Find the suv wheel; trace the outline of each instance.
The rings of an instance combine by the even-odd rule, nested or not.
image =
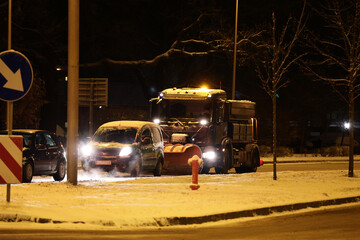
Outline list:
[[[64,179],[66,172],[65,161],[61,160],[58,164],[57,168],[57,172],[53,175],[54,180],[57,181],[62,181]]]
[[[24,166],[23,167],[23,171],[22,182],[25,183],[30,183],[32,179],[33,175],[33,167],[31,163],[30,162],[26,162]]]

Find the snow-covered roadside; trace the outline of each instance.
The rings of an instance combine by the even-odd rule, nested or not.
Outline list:
[[[330,162],[345,161],[349,161],[349,157],[347,156],[330,156],[332,157],[310,154],[295,154],[291,156],[281,157],[277,157],[277,162],[281,163],[282,162]],[[261,161],[262,160],[266,163],[272,163],[273,161],[273,157],[271,156],[267,156],[265,157],[261,157]],[[356,155],[355,154],[354,159],[355,163],[360,161],[360,155]]]
[[[191,176],[171,176],[134,178],[124,177],[109,178],[104,175],[87,176],[79,175],[79,183],[77,187],[64,182],[58,183],[45,181],[11,186],[11,203],[5,202],[6,185],[0,186],[3,198],[0,202],[0,214],[7,214],[13,213],[64,221],[79,221],[96,223],[103,222],[112,222],[118,227],[127,227],[151,224],[154,218],[171,217],[199,216],[273,206],[356,196],[360,196],[360,177],[355,173],[355,177],[347,178],[347,171],[336,170],[338,171],[304,172],[279,172],[277,181],[272,180],[272,173],[260,173],[217,175],[199,175],[200,190],[192,191],[189,187],[191,180]],[[15,223],[19,226],[26,223]]]

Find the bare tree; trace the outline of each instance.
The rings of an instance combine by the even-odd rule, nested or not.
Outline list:
[[[183,81],[191,81],[191,79],[181,79],[180,82],[172,82],[172,79],[178,80],[183,71],[191,74],[191,69],[185,64],[192,63],[195,65],[203,63],[207,65],[207,69],[215,69],[220,65],[225,64],[232,66],[233,48],[233,33],[232,29],[223,27],[220,23],[208,26],[203,22],[208,22],[210,18],[213,22],[221,22],[221,16],[217,12],[213,13],[201,13],[198,18],[182,29],[180,31],[176,40],[170,45],[168,49],[149,59],[116,60],[112,58],[106,58],[90,63],[79,64],[82,69],[100,68],[106,66],[112,66],[118,69],[130,69],[135,70],[145,89],[149,89],[149,85],[154,83],[154,81],[161,81],[161,77],[158,76],[154,77],[150,74],[157,71],[153,69],[161,69],[161,72],[166,72],[166,80],[158,85],[165,85],[170,83],[176,86],[177,84],[190,85],[195,83]],[[253,46],[260,33],[253,30],[251,31],[243,31],[239,33],[237,61],[237,66],[248,64],[249,48]],[[219,84],[223,89],[230,90],[231,85],[227,86],[224,80],[223,85]],[[168,72],[166,68],[172,68]],[[215,28],[221,26],[219,29]]]
[[[335,0],[331,0],[313,9],[324,20],[326,28],[320,34],[316,34],[309,32],[306,39],[317,56],[313,56],[306,62],[305,67],[319,79],[324,81],[329,84],[339,93],[341,97],[348,104],[349,112],[349,165],[348,176],[353,178],[354,144],[354,105],[355,99],[359,97],[360,93],[360,2],[357,0],[347,0],[343,1]]]
[[[306,4],[305,0],[300,17],[298,21],[295,21],[290,17],[284,26],[279,30],[276,23],[275,13],[272,14],[272,25],[269,30],[257,44],[258,52],[257,56],[254,57],[257,75],[261,82],[261,86],[270,97],[272,102],[273,120],[273,180],[277,179],[276,167],[277,159],[277,138],[276,109],[277,105],[276,103],[278,91],[289,83],[289,79],[286,78],[285,75],[294,63],[306,54],[302,54],[295,56],[292,55],[295,43],[298,39],[300,34],[303,30],[305,25],[303,18]],[[289,31],[291,24],[295,24],[295,28],[294,32]]]

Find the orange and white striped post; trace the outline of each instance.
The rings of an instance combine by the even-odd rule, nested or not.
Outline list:
[[[22,155],[23,140],[23,136],[5,135],[1,135],[0,138],[0,184],[7,184],[7,187],[11,184],[17,184],[22,182],[22,161],[23,153]],[[10,188],[8,187],[7,192],[7,201],[10,202]]]

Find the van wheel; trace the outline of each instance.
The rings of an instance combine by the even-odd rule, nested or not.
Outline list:
[[[162,163],[161,159],[158,159],[155,170],[154,171],[154,176],[161,176],[163,167],[163,163]]]
[[[32,179],[33,175],[33,167],[31,163],[30,162],[26,162],[24,166],[23,167],[23,171],[22,182],[25,183],[30,183]]]
[[[141,163],[141,159],[140,158],[136,158],[135,160],[131,162],[130,175],[132,177],[139,177],[141,173],[142,169]]]

